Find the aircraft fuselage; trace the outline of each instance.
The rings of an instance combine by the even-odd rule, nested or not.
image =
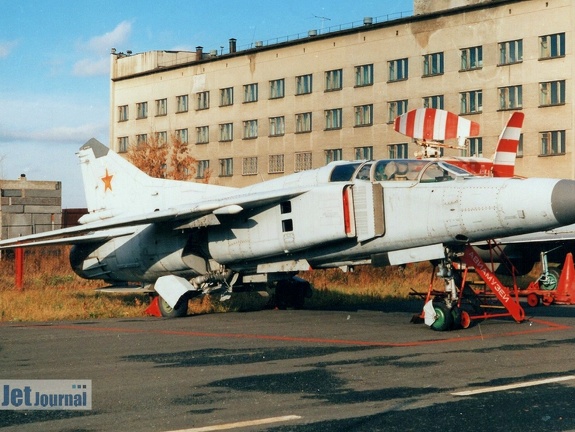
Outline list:
[[[294,186],[307,189],[291,198],[231,214],[223,214],[203,225],[178,229],[174,226],[151,224],[140,226],[135,233],[96,245],[75,247],[71,255],[71,262],[76,272],[83,277],[103,279],[113,282],[124,281],[152,282],[162,275],[175,274],[188,278],[208,273],[222,266],[245,275],[299,271],[313,268],[360,264],[400,264],[443,257],[443,246],[543,230],[575,221],[575,208],[570,204],[575,194],[575,182],[569,180],[492,178],[470,176],[458,168],[443,163],[417,160],[378,161],[338,163],[315,170],[299,173],[249,187],[246,193],[256,193],[263,188],[287,189]]]

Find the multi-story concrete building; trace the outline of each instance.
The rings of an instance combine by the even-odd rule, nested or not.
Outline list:
[[[414,15],[388,20],[366,18],[355,26],[330,32],[310,31],[307,36],[278,43],[256,42],[252,48],[237,50],[234,38],[227,53],[197,48],[196,52],[155,51],[138,54],[112,52],[111,73],[111,147],[124,153],[130,145],[153,137],[168,141],[172,135],[190,144],[192,155],[198,160],[197,177],[211,169],[210,183],[241,186],[282,174],[321,166],[334,159],[398,158],[411,156],[417,149],[416,144],[393,130],[393,118],[409,110],[426,106],[447,109],[481,124],[481,135],[469,141],[468,155],[492,156],[499,135],[512,110],[521,110],[526,114],[516,173],[522,175],[574,178],[573,92],[575,73],[573,65],[575,3],[570,0],[414,0]]]

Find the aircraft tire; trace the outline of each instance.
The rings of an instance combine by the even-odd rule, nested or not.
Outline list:
[[[550,269],[549,272],[548,278],[546,282],[541,284],[541,289],[550,291],[552,290],[556,290],[559,282],[560,276],[560,272],[555,269]]]
[[[453,306],[451,310],[452,322],[452,324],[451,329],[455,330],[463,328],[462,327],[462,310],[457,306]]]
[[[436,316],[436,320],[434,322],[431,326],[432,329],[438,331],[446,331],[452,329],[453,321],[453,317],[451,312],[447,305],[443,303],[437,303],[433,304]]]
[[[170,318],[175,318],[187,316],[188,304],[188,298],[185,296],[180,299],[173,309],[160,295],[158,301],[158,306],[161,313],[163,317]]]

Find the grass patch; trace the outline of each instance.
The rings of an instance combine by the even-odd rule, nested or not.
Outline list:
[[[141,317],[150,300],[147,294],[106,294],[94,290],[105,285],[100,281],[84,280],[73,273],[68,262],[69,247],[54,248],[35,248],[26,250],[23,290],[15,289],[14,262],[11,256],[4,251],[0,263],[0,321],[34,321],[83,320],[100,318]],[[301,277],[311,282],[315,289],[313,297],[306,300],[306,309],[333,310],[382,309],[384,303],[407,300],[411,290],[426,291],[431,273],[431,265],[427,263],[407,265],[402,271],[396,267],[374,268],[367,266],[358,267],[355,272],[345,273],[338,269],[318,270],[302,273]],[[233,295],[231,300],[222,303],[215,297],[203,296],[190,300],[188,314],[220,313],[234,311],[252,311],[264,308],[270,299],[257,293],[239,293]]]

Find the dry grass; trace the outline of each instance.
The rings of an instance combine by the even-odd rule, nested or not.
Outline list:
[[[94,289],[102,286],[102,282],[84,280],[73,273],[68,262],[68,248],[38,249],[26,250],[24,281],[23,289],[19,291],[15,288],[14,261],[5,254],[0,262],[0,321],[34,321],[77,320],[119,317],[140,317],[149,303],[149,297],[143,294],[129,295],[100,293]],[[428,287],[431,269],[428,263],[407,266],[402,272],[395,268],[381,268],[361,267],[352,273],[344,273],[338,269],[305,272],[301,276],[310,281],[316,289],[312,298],[306,301],[306,308],[326,309],[372,308],[385,302],[407,298],[411,289],[424,292]],[[223,303],[212,297],[202,297],[190,301],[189,314],[195,314],[255,310],[265,307],[268,299],[256,293],[235,294],[230,301]]]
[[[94,289],[102,286],[101,282],[84,280],[73,273],[68,264],[68,248],[55,248],[51,249],[31,249],[26,251],[23,289],[19,291],[15,288],[14,261],[5,255],[0,263],[0,321],[46,321],[70,319],[81,319],[142,316],[144,305],[148,300],[144,295],[132,295],[110,296],[95,291]]]

